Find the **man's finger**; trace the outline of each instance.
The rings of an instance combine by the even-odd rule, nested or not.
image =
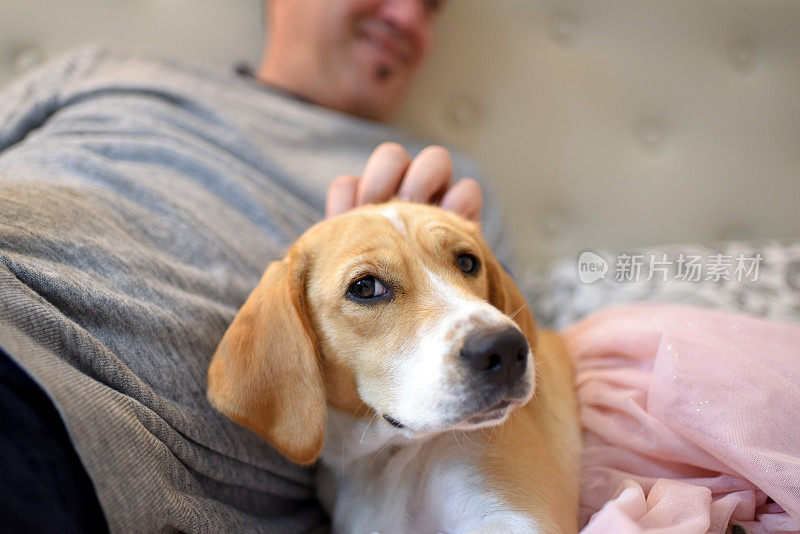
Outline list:
[[[476,181],[470,178],[463,178],[454,184],[445,194],[440,204],[440,207],[454,212],[470,220],[477,221],[480,217],[483,201],[483,196],[481,187]]]
[[[452,157],[447,150],[439,146],[429,146],[422,150],[411,163],[399,189],[398,199],[423,203],[429,203],[434,201],[446,191],[452,177],[453,169]]]
[[[326,208],[325,217],[328,218],[342,214],[356,206],[356,196],[360,177],[352,175],[340,175],[333,180],[329,186],[327,191]]]
[[[405,173],[411,161],[410,157],[404,148],[396,143],[383,143],[373,151],[366,164],[356,197],[356,205],[384,202],[395,196]]]

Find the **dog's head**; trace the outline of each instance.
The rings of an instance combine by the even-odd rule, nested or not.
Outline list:
[[[444,210],[418,204],[397,202],[361,208],[313,226],[291,247],[285,259],[271,264],[221,340],[209,370],[209,400],[218,410],[259,434],[290,459],[303,465],[315,461],[323,446],[327,404],[358,417],[378,417],[410,438],[455,428],[468,429],[500,423],[515,406],[528,402],[535,382],[531,350],[535,348],[535,324],[522,296],[482,239],[477,225]]]

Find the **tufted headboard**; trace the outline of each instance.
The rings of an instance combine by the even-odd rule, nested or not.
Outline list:
[[[476,157],[507,207],[507,215],[522,259],[533,262],[590,248],[616,248],[672,242],[800,236],[800,2],[793,0],[452,0],[441,20],[436,51],[399,121],[409,129],[467,151]],[[0,9],[0,85],[19,72],[72,45],[91,40],[128,40],[176,56],[223,65],[258,60],[261,42],[261,0],[4,0]]]

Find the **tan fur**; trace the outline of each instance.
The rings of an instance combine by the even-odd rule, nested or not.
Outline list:
[[[514,411],[507,420],[494,431],[482,451],[480,461],[492,486],[506,498],[506,502],[514,509],[528,512],[540,521],[545,532],[577,532],[577,516],[580,437],[577,421],[577,405],[574,393],[570,360],[560,337],[552,331],[542,330],[539,334],[539,343],[536,355],[537,388],[534,398],[526,405]]]
[[[397,202],[388,205],[396,208],[409,235],[402,236],[377,207],[363,208],[313,226],[291,249],[284,260],[272,263],[222,339],[209,370],[209,399],[217,409],[261,435],[294,462],[306,464],[315,461],[323,444],[326,403],[355,417],[369,418],[391,401],[387,394],[403,343],[443,313],[427,295],[433,290],[426,268],[462,294],[486,300],[517,322],[535,353],[536,389],[532,402],[515,410],[505,422],[489,431],[475,431],[470,439],[482,446],[470,450],[489,484],[510,508],[532,515],[550,532],[573,532],[577,530],[579,432],[571,362],[556,333],[537,332],[535,321],[518,289],[485,244],[476,225],[453,214],[432,207]],[[364,307],[343,298],[356,267],[396,284],[397,305]],[[483,266],[476,277],[467,277],[449,266],[454,254],[467,251],[478,256]],[[362,398],[367,389],[374,398],[370,406]],[[446,337],[456,337],[458,325]]]

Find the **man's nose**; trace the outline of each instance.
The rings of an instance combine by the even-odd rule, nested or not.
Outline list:
[[[495,330],[482,330],[469,335],[465,341],[460,355],[469,368],[488,383],[501,387],[510,387],[519,381],[524,374],[526,369],[529,351],[527,338],[516,328],[510,326],[499,331]]]

